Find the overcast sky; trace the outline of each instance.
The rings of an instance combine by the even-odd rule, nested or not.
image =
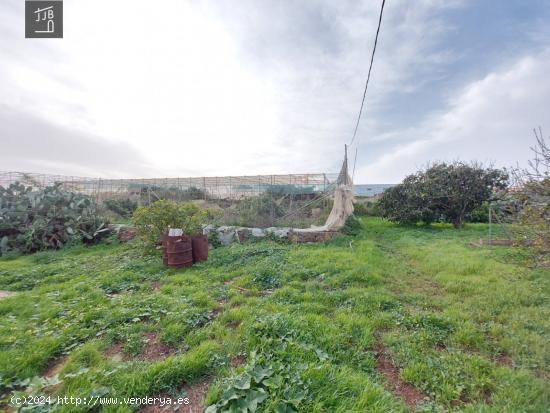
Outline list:
[[[380,7],[380,1],[185,0],[64,0],[64,39],[24,39],[24,0],[0,0],[0,169],[103,177],[204,176],[338,171],[343,155],[343,144],[350,141],[362,95]],[[526,162],[534,138],[532,128],[539,125],[550,135],[550,1],[544,0],[387,0],[364,116],[357,137],[358,154],[355,183],[394,183],[429,161],[458,159],[491,162],[500,167]]]

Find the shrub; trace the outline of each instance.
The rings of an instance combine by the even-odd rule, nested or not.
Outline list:
[[[354,215],[359,216],[367,216],[367,208],[365,204],[363,203],[358,202],[354,202],[353,207],[354,205]]]
[[[180,204],[173,201],[159,200],[147,206],[137,208],[132,217],[132,222],[136,227],[139,235],[143,242],[145,249],[150,253],[155,251],[162,233],[166,232],[168,228],[181,228],[186,235],[192,236],[202,233],[202,225],[206,223],[209,215],[209,212],[191,203],[186,203]]]
[[[487,202],[483,202],[482,204],[471,212],[467,218],[468,221],[474,223],[485,223],[489,222],[489,203]]]
[[[534,130],[536,139],[536,145],[531,148],[534,156],[532,160],[530,160],[528,169],[517,169],[514,171],[515,185],[515,191],[511,194],[521,207],[517,215],[518,219],[526,233],[525,235],[531,239],[535,247],[542,252],[546,252],[550,251],[550,139],[545,139],[542,134],[542,129]]]
[[[362,229],[362,227],[361,223],[358,218],[357,218],[353,215],[352,215],[348,217],[344,226],[342,229],[342,233],[346,235],[355,236],[359,235]]]
[[[10,250],[16,250],[26,253],[51,248],[59,248],[72,241],[84,241],[88,243],[96,243],[109,233],[105,221],[98,217],[95,203],[90,197],[63,189],[60,183],[41,189],[35,189],[17,182],[9,185],[6,189],[0,185],[0,253],[3,254]]]
[[[456,229],[461,227],[468,216],[484,202],[489,201],[496,191],[506,188],[508,181],[508,176],[505,171],[496,169],[484,168],[476,164],[466,164],[459,161],[451,164],[443,163],[435,164],[427,169],[406,177],[402,183],[386,190],[382,195],[379,201],[379,206],[382,216],[396,222],[405,223],[414,223],[419,222],[430,223],[436,221],[452,223]]]
[[[217,230],[217,228],[212,228],[208,233],[208,243],[214,248],[218,248],[222,246],[223,245],[220,240],[219,238],[219,234]]]
[[[185,189],[175,186],[169,186],[169,187],[154,185],[133,185],[130,190],[138,193],[140,198],[141,204],[147,205],[158,200],[186,201],[190,200],[205,199],[207,198],[207,194],[205,190],[192,186]]]
[[[262,226],[271,225],[274,219],[282,217],[284,214],[284,210],[270,194],[263,194],[259,196],[247,198],[243,200],[238,204],[237,208],[240,218],[240,224],[246,226]]]
[[[380,212],[378,208],[378,201],[374,200],[376,201],[356,202],[354,204],[354,216],[380,216]]]
[[[128,217],[132,215],[132,214],[138,206],[137,202],[133,201],[129,198],[121,199],[112,198],[114,199],[108,199],[104,201],[104,203],[107,209],[123,217]]]
[[[205,191],[199,188],[193,186],[186,189],[182,192],[184,199],[192,200],[205,199],[206,195]]]

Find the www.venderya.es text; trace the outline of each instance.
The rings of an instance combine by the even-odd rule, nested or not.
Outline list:
[[[88,397],[60,396],[56,397],[48,396],[25,396],[19,397],[13,396],[10,401],[12,406],[16,407],[25,406],[54,405],[63,405],[86,406],[91,407],[105,405],[130,405],[134,406],[149,405],[157,405],[161,407],[170,406],[187,405],[191,403],[188,397],[170,398],[172,397],[116,397],[94,396]]]

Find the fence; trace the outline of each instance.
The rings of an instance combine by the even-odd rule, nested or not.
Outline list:
[[[29,173],[16,172],[0,172],[0,185],[5,187],[15,182],[19,182],[38,188],[60,183],[65,189],[95,197],[99,201],[111,198],[138,195],[152,200],[166,198],[183,200],[192,195],[197,198],[212,199],[231,199],[236,200],[252,196],[256,196],[267,191],[283,195],[288,194],[301,195],[305,197],[323,193],[333,188],[338,175],[324,173],[310,174],[267,175],[245,176],[208,177],[130,179],[108,179]]]

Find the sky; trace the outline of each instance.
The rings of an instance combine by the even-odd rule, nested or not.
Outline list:
[[[24,39],[24,0],[1,0],[0,5],[0,171],[18,171],[98,177],[175,177],[337,172],[354,129],[376,31],[380,1],[284,0],[170,0],[64,1],[64,37],[60,39]],[[539,126],[550,135],[550,2],[544,0],[387,0],[370,84],[355,144],[349,150],[355,183],[395,183],[432,161],[477,161],[500,167],[526,164],[534,141],[533,128]]]

